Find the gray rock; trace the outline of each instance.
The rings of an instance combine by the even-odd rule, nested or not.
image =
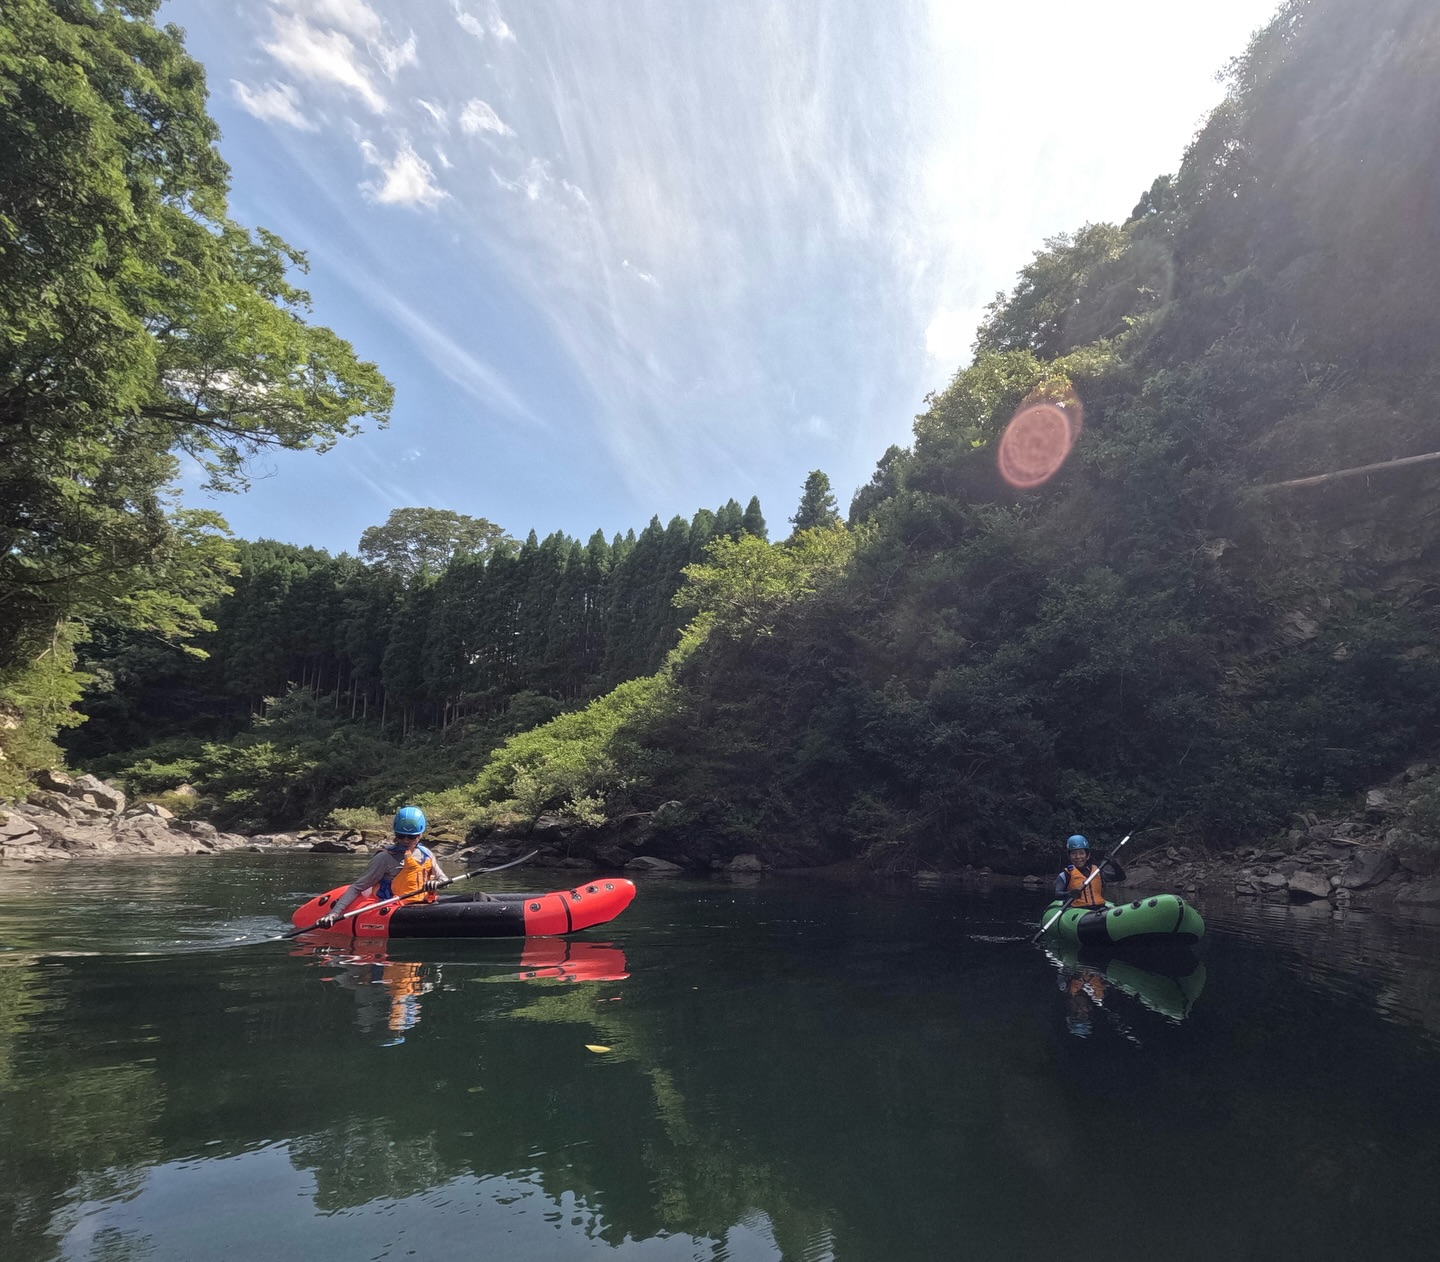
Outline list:
[[[1135,886],[1154,884],[1158,876],[1153,868],[1141,865],[1127,868],[1125,886]]]
[[[1284,890],[1288,887],[1288,878],[1278,873],[1271,872],[1258,877],[1255,882],[1262,892],[1278,892]]]
[[[531,834],[536,836],[559,833],[569,831],[575,827],[574,823],[558,815],[552,814],[542,814],[534,822],[530,830]]]
[[[1367,814],[1372,817],[1380,817],[1397,812],[1401,808],[1402,804],[1397,793],[1393,790],[1385,788],[1373,788],[1366,793],[1365,806]]]
[[[75,782],[67,773],[54,769],[43,769],[34,774],[34,779],[36,784],[43,789],[62,794],[68,794],[73,787]]]
[[[38,837],[37,826],[33,821],[17,813],[6,815],[0,813],[0,844],[13,844],[27,838],[33,840]]]
[[[624,865],[626,870],[639,873],[653,875],[671,875],[680,873],[684,870],[678,865],[653,856],[639,856],[630,860]]]
[[[85,774],[76,778],[71,796],[89,796],[99,806],[107,810],[119,813],[125,811],[127,800],[125,794],[117,788],[92,775]]]
[[[599,847],[595,852],[596,860],[602,864],[616,868],[624,868],[634,857],[633,853],[619,846],[613,845]]]
[[[1329,897],[1330,885],[1328,879],[1316,873],[1305,871],[1298,871],[1288,879],[1287,888],[1292,896],[1307,900]]]
[[[218,830],[214,825],[202,820],[176,820],[171,827],[177,830],[200,839],[214,839],[218,834]]]
[[[764,870],[765,866],[755,854],[743,854],[735,857],[727,866],[727,870],[733,872],[759,872]]]
[[[354,854],[359,848],[342,840],[333,838],[323,838],[310,845],[310,853],[331,854]]]
[[[1397,904],[1428,905],[1440,905],[1440,876],[1427,879],[1414,881],[1402,886],[1397,893],[1395,900]]]
[[[27,795],[27,804],[72,821],[78,820],[79,816],[76,806],[70,799],[56,792],[44,790],[32,790]]]
[[[1357,849],[1340,876],[1339,883],[1342,887],[1353,890],[1364,889],[1378,884],[1393,874],[1398,866],[1396,859],[1388,851],[1377,849]]]
[[[157,803],[144,803],[139,806],[138,810],[140,814],[150,816],[167,822],[175,819],[174,813]]]

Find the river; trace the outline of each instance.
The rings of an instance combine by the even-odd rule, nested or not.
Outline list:
[[[0,893],[0,1254],[7,1262],[406,1259],[826,1260],[1035,1259],[1428,1259],[1434,1256],[1434,1189],[1440,1185],[1440,925],[1421,919],[1227,903],[1203,906],[1212,929],[1200,957],[1158,974],[1049,954],[1027,942],[1037,900],[1016,892],[768,878],[648,881],[620,920],[571,941],[406,942],[367,955],[270,940],[302,897],[345,879],[356,860],[246,854],[6,871]],[[494,888],[533,888],[534,878],[503,873]]]

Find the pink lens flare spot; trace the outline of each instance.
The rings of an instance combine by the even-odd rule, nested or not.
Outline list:
[[[1069,454],[1080,431],[1078,408],[1063,407],[1050,402],[1038,402],[1023,406],[1008,423],[999,443],[997,462],[1000,475],[1011,486],[1018,489],[1030,489],[1043,485],[1061,468]]]

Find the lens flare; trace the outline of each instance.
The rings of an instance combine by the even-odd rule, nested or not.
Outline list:
[[[1046,483],[1062,467],[1081,431],[1083,411],[1073,392],[1067,390],[1062,394],[1037,392],[1025,401],[1008,423],[998,445],[997,463],[1000,476],[1015,489],[1032,489]]]

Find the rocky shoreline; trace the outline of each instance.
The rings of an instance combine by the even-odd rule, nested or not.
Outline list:
[[[1309,812],[1267,843],[1216,853],[1194,845],[1162,844],[1123,853],[1128,888],[1219,894],[1277,902],[1327,902],[1335,906],[1440,906],[1440,845],[1403,827],[1404,784],[1431,769],[1419,764],[1385,787],[1370,790],[1360,810],[1325,818]],[[182,819],[155,803],[130,804],[122,791],[94,776],[43,772],[25,803],[0,808],[0,864],[39,864],[82,858],[214,854],[238,850],[364,855],[384,842],[383,835],[337,830],[306,830],[248,836],[224,832],[206,821]],[[437,840],[438,853],[467,867],[499,865],[536,850],[526,867],[577,871],[614,870],[657,876],[694,870],[754,874],[773,867],[761,854],[723,857],[660,844],[661,855],[641,853],[655,839],[636,829],[625,841],[576,829],[557,817],[544,816],[523,834],[497,831],[473,844]],[[952,875],[1016,880],[1037,891],[1048,888],[1054,873],[1031,874],[970,866]]]

